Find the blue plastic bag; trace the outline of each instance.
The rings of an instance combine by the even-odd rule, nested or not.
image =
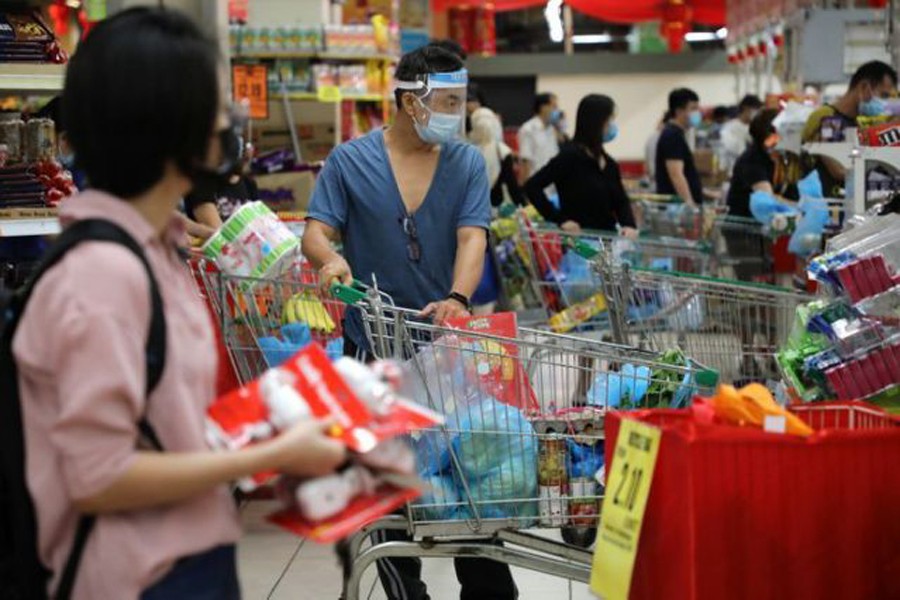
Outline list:
[[[567,438],[566,441],[568,453],[568,473],[570,478],[581,478],[586,477],[594,479],[595,474],[604,466],[604,448],[603,443],[598,442],[591,444],[582,444],[575,441],[571,438]]]
[[[561,290],[569,303],[573,304],[589,298],[598,291],[600,284],[592,270],[591,263],[577,253],[570,250],[565,253],[560,262],[557,276]]]
[[[521,503],[522,498],[537,498],[537,439],[532,426],[519,410],[489,397],[483,396],[475,400],[459,406],[456,412],[448,416],[445,428],[428,432],[415,444],[420,476],[436,488],[420,504],[441,504],[441,498],[449,502],[458,499],[459,506],[431,506],[427,512],[432,515],[472,517],[463,483],[464,480],[472,499],[478,503],[479,514],[486,518],[533,517],[537,515],[537,503]]]
[[[604,372],[598,373],[587,394],[587,403],[599,407],[618,408],[626,401],[633,405],[638,405],[646,394],[650,384],[651,374],[649,367],[645,366],[636,367],[632,364],[628,363],[621,366],[620,372]]]
[[[797,222],[796,228],[789,241],[788,251],[798,256],[806,257],[821,250],[821,238],[826,226],[830,220],[828,205],[826,201],[821,198],[808,197],[801,200],[799,208],[803,215]]]
[[[762,224],[767,225],[771,225],[773,217],[777,214],[797,215],[798,211],[794,208],[778,200],[770,193],[761,191],[756,191],[751,194],[750,201],[750,209],[751,213],[756,220]]]
[[[801,198],[824,198],[823,188],[820,176],[818,170],[812,170],[809,174],[797,183],[798,191]]]

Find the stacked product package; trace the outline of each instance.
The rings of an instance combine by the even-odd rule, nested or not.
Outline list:
[[[900,216],[875,218],[863,226],[835,238],[830,242],[828,251],[810,262],[809,274],[826,293],[822,298],[798,308],[795,327],[788,344],[777,357],[789,381],[800,398],[807,401],[829,399],[848,400],[859,399],[882,400],[900,394]]]

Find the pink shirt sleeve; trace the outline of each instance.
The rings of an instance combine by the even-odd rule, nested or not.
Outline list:
[[[145,345],[150,315],[149,284],[144,266],[129,250],[107,244],[88,244],[78,250],[80,260],[70,262],[68,268],[49,273],[40,283],[26,310],[44,316],[42,320],[30,319],[31,331],[20,331],[18,357],[35,368],[47,369],[56,375],[59,391],[54,421],[49,429],[51,442],[59,453],[64,482],[72,499],[83,499],[102,491],[125,472],[133,460],[138,439],[137,423],[145,411]],[[41,343],[41,336],[55,336],[55,344]],[[39,333],[37,323],[45,324]]]

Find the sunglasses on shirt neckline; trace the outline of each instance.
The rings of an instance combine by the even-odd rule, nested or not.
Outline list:
[[[399,221],[404,232],[407,236],[407,249],[408,259],[413,262],[419,262],[421,258],[421,248],[417,228],[415,222],[411,216],[406,215],[399,218]]]

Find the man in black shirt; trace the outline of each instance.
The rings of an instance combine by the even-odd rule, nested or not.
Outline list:
[[[678,195],[688,206],[697,207],[703,202],[703,193],[701,181],[695,166],[693,155],[684,136],[688,129],[698,127],[702,121],[702,114],[699,108],[699,96],[693,91],[686,88],[679,88],[671,92],[668,99],[670,119],[661,133],[657,146],[655,166],[658,193]]]

